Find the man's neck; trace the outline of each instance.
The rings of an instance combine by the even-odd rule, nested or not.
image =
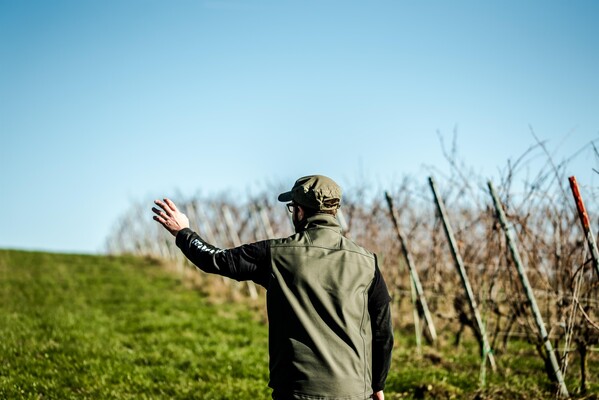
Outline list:
[[[340,226],[335,216],[327,213],[317,213],[302,220],[295,224],[295,229],[297,233],[311,228],[318,227],[326,227],[338,230],[340,231]]]

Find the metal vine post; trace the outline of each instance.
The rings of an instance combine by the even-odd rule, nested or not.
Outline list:
[[[429,177],[429,183],[433,193],[436,205],[443,223],[444,228],[456,266],[458,270],[462,284],[466,293],[471,312],[473,315],[479,331],[483,358],[488,358],[490,364],[493,371],[496,372],[496,365],[492,350],[487,337],[486,330],[479,312],[474,294],[468,278],[462,258],[459,252],[452,228],[449,221],[443,200],[439,194],[433,177]]]
[[[391,197],[388,192],[385,192],[385,196],[388,204],[391,217],[398,239],[400,242],[402,251],[406,260],[412,281],[416,290],[418,301],[422,309],[425,321],[430,334],[430,340],[434,343],[437,339],[437,333],[425,298],[423,289],[410,253],[408,249],[406,240],[399,227],[398,221]]]
[[[554,375],[557,380],[559,387],[559,396],[563,398],[568,398],[569,394],[562,374],[544,323],[531,286],[524,270],[523,263],[516,245],[511,226],[508,222],[502,205],[492,183],[488,181],[488,188],[493,201],[496,212],[507,242],[521,282],[529,304],[532,310],[541,340],[546,350]]]

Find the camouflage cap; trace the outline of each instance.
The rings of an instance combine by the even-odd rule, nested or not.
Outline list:
[[[282,193],[278,196],[278,200],[282,202],[293,202],[311,209],[322,211],[333,211],[339,208],[341,200],[342,192],[341,188],[331,179],[325,176],[319,175],[313,175],[300,178],[296,181],[291,191]]]

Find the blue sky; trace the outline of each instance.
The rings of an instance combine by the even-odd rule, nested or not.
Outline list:
[[[132,1],[0,1],[0,206],[4,213],[0,229],[0,247],[98,253],[116,220],[133,202],[176,193],[216,193],[229,189],[241,194],[271,182],[291,184],[299,176],[314,173],[327,174],[346,186],[362,179],[383,187],[408,174],[425,180],[427,166],[446,168],[436,132],[449,140],[456,129],[461,158],[478,171],[490,177],[534,143],[530,128],[546,143],[558,161],[584,148],[567,171],[588,187],[597,187],[599,166],[589,143],[599,139],[599,3],[594,1],[503,1],[499,2],[459,1]]]

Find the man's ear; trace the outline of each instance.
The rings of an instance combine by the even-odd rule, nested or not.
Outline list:
[[[305,213],[303,207],[299,205],[296,205],[297,211],[297,215],[298,221],[302,221],[304,219]]]

